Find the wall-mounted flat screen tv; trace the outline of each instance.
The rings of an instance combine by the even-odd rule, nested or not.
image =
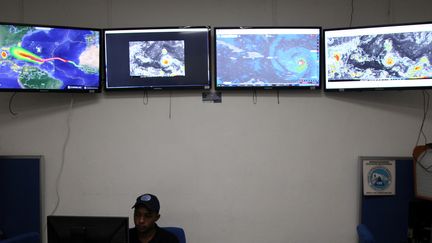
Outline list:
[[[324,30],[325,64],[325,91],[360,90],[408,89],[428,88],[432,86],[432,23],[424,23],[420,24],[412,24],[368,27]]]
[[[145,89],[170,89],[191,88],[210,89],[210,64],[209,58],[210,52],[209,41],[210,29],[207,27],[176,27],[174,28],[153,28],[131,29],[113,29],[104,31],[105,47],[106,90]]]
[[[216,88],[221,89],[237,89],[241,88],[264,89],[296,88],[309,89],[316,89],[320,87],[320,39],[321,27],[237,27],[231,28],[223,27],[215,29],[215,58]]]
[[[36,91],[75,92],[99,92],[101,83],[101,30],[85,28],[63,27],[22,24],[0,23],[0,91]]]

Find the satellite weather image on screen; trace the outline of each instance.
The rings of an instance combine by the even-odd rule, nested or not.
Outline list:
[[[166,40],[162,41],[129,41],[129,56],[130,76],[137,76],[146,78],[149,77],[164,77],[185,76],[185,45],[183,40]]]
[[[328,82],[355,81],[378,81],[383,83],[392,80],[405,80],[422,79],[428,79],[432,78],[432,67],[430,63],[432,59],[432,29],[431,31],[409,32],[376,34],[365,34],[350,36],[332,36],[326,39],[326,74]]]
[[[53,90],[90,90],[99,88],[99,66],[100,60],[99,43],[99,31],[76,29],[27,26],[21,25],[8,25],[4,24],[0,26],[0,89],[18,89]]]
[[[308,86],[319,86],[319,62],[320,58],[319,49],[320,29],[313,29],[304,31],[276,29],[242,29],[232,30],[218,29],[216,32],[216,65],[217,83],[218,87],[285,87]]]

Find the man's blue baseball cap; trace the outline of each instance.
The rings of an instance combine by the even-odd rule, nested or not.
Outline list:
[[[132,208],[143,206],[148,210],[154,212],[159,213],[160,208],[160,204],[158,198],[154,195],[146,193],[146,194],[141,195],[137,198],[135,203],[133,207]]]

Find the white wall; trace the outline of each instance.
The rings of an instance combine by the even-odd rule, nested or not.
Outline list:
[[[69,123],[70,135],[65,152],[65,163],[59,186],[60,192],[60,204],[56,214],[132,216],[131,205],[138,194],[148,192],[158,194],[162,204],[160,225],[178,225],[185,228],[189,243],[249,243],[253,242],[290,243],[324,242],[333,243],[353,242],[357,240],[355,227],[359,220],[359,185],[358,156],[410,156],[416,140],[423,113],[422,91],[401,91],[346,93],[300,92],[282,91],[278,105],[275,91],[258,91],[258,104],[253,104],[251,92],[223,92],[223,104],[202,103],[200,91],[172,91],[172,111],[169,119],[170,92],[149,92],[149,103],[144,105],[142,92],[103,93],[99,94],[45,94],[17,93],[11,106],[18,115],[14,117],[9,113],[8,103],[11,93],[0,93],[0,155],[41,155],[45,156],[44,203],[44,215],[51,213],[57,201],[56,190],[56,178],[59,173]],[[238,0],[132,1],[108,0],[77,0],[73,1],[53,0],[1,0],[2,11],[0,21],[107,28],[111,27],[201,25],[219,26],[258,25],[320,25],[325,28],[348,26],[351,0],[301,0],[279,1]],[[406,1],[363,0],[355,2],[353,25],[366,25],[407,22],[428,21],[432,2],[424,0]],[[426,127],[427,134],[431,134],[428,119]],[[73,108],[68,110],[73,97]]]

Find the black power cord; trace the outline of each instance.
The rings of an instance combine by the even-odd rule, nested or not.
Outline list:
[[[12,108],[12,104],[13,100],[17,93],[18,92],[14,92],[10,98],[9,101],[9,111],[12,116],[16,116],[19,114],[15,112],[14,112]]]

